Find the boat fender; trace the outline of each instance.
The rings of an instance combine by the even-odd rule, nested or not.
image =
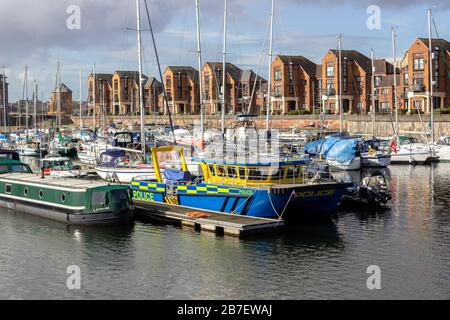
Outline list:
[[[376,150],[371,148],[370,148],[368,152],[368,155],[371,156],[375,156],[376,154]]]
[[[205,214],[207,213],[197,212],[188,212],[186,215],[190,218],[206,218],[210,216],[211,215]]]

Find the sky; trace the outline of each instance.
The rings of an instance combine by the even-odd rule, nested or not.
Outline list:
[[[0,66],[4,66],[10,85],[10,103],[23,97],[24,69],[28,66],[28,97],[32,97],[33,81],[38,85],[38,97],[48,100],[56,82],[57,64],[60,60],[62,81],[72,89],[74,101],[79,99],[79,78],[82,71],[82,98],[86,100],[87,76],[95,63],[97,73],[112,73],[116,70],[137,70],[136,0],[0,0]],[[438,35],[450,41],[450,0],[275,0],[273,48],[273,55],[282,54],[302,55],[319,64],[328,49],[337,47],[337,35],[342,33],[342,49],[357,50],[369,56],[371,48],[374,48],[376,58],[392,58],[391,26],[397,29],[397,53],[402,56],[417,37],[427,37],[427,9],[432,8]],[[227,39],[227,60],[244,69],[253,69],[266,77],[269,63],[268,35],[271,0],[228,0]],[[147,0],[158,52],[163,70],[168,65],[191,65],[197,68],[197,53],[195,9],[195,0]],[[202,53],[203,61],[222,61],[224,0],[199,0]],[[141,15],[144,75],[159,76],[144,4],[141,0]],[[368,28],[367,21],[371,16],[368,7],[375,5],[380,8],[380,28]],[[73,5],[79,8],[79,16],[74,17]]]

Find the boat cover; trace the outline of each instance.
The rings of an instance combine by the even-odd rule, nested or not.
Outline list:
[[[358,144],[358,140],[352,140],[347,139],[343,140],[339,140],[334,143],[329,149],[325,155],[324,153],[324,158],[328,160],[333,160],[341,164],[347,164],[351,163],[354,159],[356,154],[356,148]]]
[[[324,159],[337,161],[337,162],[342,164],[349,163],[355,158],[357,143],[359,142],[355,139],[342,139],[341,137],[333,136],[329,136],[328,138],[319,140],[313,141],[305,145],[305,151],[310,154],[317,155],[321,155]]]
[[[172,169],[166,169],[164,172],[164,176],[167,181],[174,182],[187,182],[191,181],[191,175],[189,171],[178,170]]]

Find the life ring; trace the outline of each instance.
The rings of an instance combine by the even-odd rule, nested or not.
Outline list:
[[[376,150],[371,148],[370,150],[369,148],[368,155],[371,156],[375,156],[376,154]]]

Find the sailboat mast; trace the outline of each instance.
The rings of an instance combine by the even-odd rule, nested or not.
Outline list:
[[[392,46],[393,54],[394,74],[394,89],[393,96],[394,100],[395,116],[395,121],[396,125],[395,126],[396,133],[397,147],[399,144],[399,130],[398,113],[398,109],[397,88],[397,67],[396,46],[396,33],[394,27],[392,27]]]
[[[33,103],[34,103],[33,109],[33,113],[34,127],[36,134],[37,132],[37,102],[38,88],[36,80],[34,80],[34,96],[33,94],[34,99]]]
[[[340,132],[342,135],[343,131],[343,119],[342,90],[342,52],[341,47],[342,37],[341,33],[338,37],[338,52],[339,58],[338,56],[339,62],[339,102],[338,100],[339,108],[339,118]]]
[[[227,40],[227,10],[228,12],[227,0],[225,0],[224,3],[224,16],[223,43],[223,61],[222,74],[223,78],[222,83],[222,100],[221,121],[221,130],[223,137],[225,134],[225,124],[226,102],[226,62]]]
[[[272,0],[271,5],[270,26],[270,30],[269,51],[269,57],[268,84],[267,98],[266,119],[266,132],[268,133],[270,128],[269,121],[270,123],[271,103],[271,98],[272,92],[271,94],[272,80],[272,67],[273,45],[273,33],[274,11],[274,1],[276,0]]]
[[[434,98],[433,100],[434,90],[433,71],[434,65],[433,63],[434,55],[432,43],[432,31],[431,27],[432,21],[432,13],[431,9],[428,9],[428,26],[429,48],[429,65],[430,87],[430,95],[429,100],[430,98],[431,126],[431,145],[432,155],[435,156],[435,146],[434,113]]]
[[[3,94],[3,103],[4,111],[3,109],[4,121],[4,129],[6,133],[7,121],[7,116],[6,107],[7,109],[6,103],[7,105],[6,98],[6,79],[4,65],[2,68],[2,73],[3,79],[2,83],[3,89],[2,88]]]
[[[28,73],[28,69],[26,65],[25,70],[25,89],[26,105],[26,109],[25,113],[26,117],[26,135],[28,135],[28,110],[29,106],[28,101],[28,79],[27,81]]]
[[[372,97],[371,102],[372,106],[371,110],[372,122],[372,136],[375,137],[376,133],[375,134],[375,129],[376,119],[375,121],[376,114],[375,97],[376,93],[375,82],[375,74],[374,55],[374,50],[372,47],[371,54],[372,73],[371,77]]]
[[[198,57],[199,79],[199,92],[200,114],[200,122],[201,140],[203,144],[204,138],[204,108],[203,99],[202,92],[203,94],[202,73],[202,65],[201,42],[200,25],[199,8],[199,0],[195,0],[196,12],[196,20],[197,42],[197,51]]]
[[[80,134],[83,127],[82,118],[82,72],[80,69],[79,80],[79,108],[80,126]]]
[[[146,147],[145,126],[145,120],[144,99],[144,95],[142,85],[143,81],[142,72],[142,57],[141,36],[140,13],[140,4],[139,0],[136,0],[137,20],[137,40],[138,52],[139,74],[139,85],[140,105],[140,109],[141,131],[141,142],[142,154],[144,162],[146,162]]]
[[[95,133],[96,127],[96,78],[95,63],[93,66],[93,129]]]

